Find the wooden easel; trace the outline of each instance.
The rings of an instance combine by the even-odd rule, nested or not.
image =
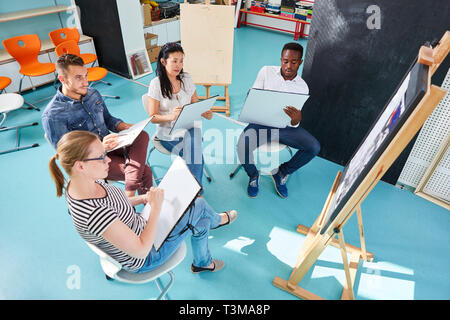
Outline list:
[[[354,299],[353,287],[360,258],[367,261],[373,260],[374,254],[366,252],[361,210],[361,204],[377,183],[418,131],[429,116],[445,95],[447,91],[431,84],[420,102],[363,180],[332,222],[323,233],[319,232],[323,227],[324,219],[337,190],[342,173],[338,172],[330,192],[326,200],[321,213],[312,226],[308,228],[302,225],[298,226],[297,231],[307,236],[298,257],[296,264],[287,281],[278,277],[274,278],[273,285],[300,298],[318,300],[323,298],[298,286],[301,280],[329,244],[341,249],[346,280],[341,299]],[[431,77],[450,50],[450,32],[446,31],[438,46],[433,49],[422,46],[419,52],[418,62],[429,66],[428,75],[428,83],[430,84]],[[356,210],[360,234],[361,249],[345,243],[342,229]],[[347,252],[351,253],[350,264],[347,259]],[[337,234],[338,239],[334,238]]]
[[[217,79],[217,82],[214,82],[215,77],[208,79],[200,79],[195,82],[196,85],[200,85],[205,87],[205,96],[199,96],[199,99],[206,99],[211,97],[210,90],[212,86],[224,87],[224,95],[217,98],[216,100],[225,101],[225,106],[213,106],[212,109],[213,112],[225,112],[226,116],[230,116],[230,102],[229,87],[230,83],[220,83],[225,82],[231,81],[231,75],[229,79]],[[221,1],[216,1],[216,5],[231,6],[231,0],[219,0]],[[211,5],[210,0],[205,0],[204,5],[209,6]],[[185,0],[184,3],[186,5],[189,3]],[[202,14],[208,14],[206,12]],[[231,50],[232,53],[232,47]]]
[[[196,83],[196,85],[201,85],[205,87],[205,96],[199,96],[199,99],[206,99],[211,97],[210,90],[211,86],[223,86],[224,88],[224,96],[220,96],[216,99],[218,100],[225,101],[225,106],[213,106],[212,111],[215,112],[225,112],[226,116],[230,116],[230,103],[229,88],[228,90],[229,84],[223,84],[201,83]]]

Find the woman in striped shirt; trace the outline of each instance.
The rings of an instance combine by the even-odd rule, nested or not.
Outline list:
[[[121,264],[125,270],[133,272],[141,272],[148,271],[164,263],[177,249],[188,234],[192,233],[191,241],[194,259],[191,269],[194,273],[205,271],[218,271],[224,267],[224,262],[211,257],[208,246],[208,240],[209,230],[226,225],[234,221],[237,216],[237,211],[233,210],[218,214],[209,206],[203,198],[197,198],[189,213],[184,215],[157,253],[153,246],[160,212],[164,196],[162,189],[152,187],[146,194],[130,198],[125,195],[124,191],[114,186],[106,184],[102,180],[107,177],[110,161],[101,142],[96,135],[87,131],[71,131],[63,136],[58,143],[57,152],[50,160],[49,167],[51,175],[56,184],[57,196],[60,197],[65,189],[66,198],[75,228],[82,238],[105,252]],[[147,221],[134,210],[133,206],[139,204],[148,202],[151,207],[150,215]],[[58,160],[70,178],[66,187],[64,177],[55,160]]]

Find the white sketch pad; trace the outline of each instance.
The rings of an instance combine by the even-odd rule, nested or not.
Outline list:
[[[183,106],[183,107],[176,121],[169,134],[172,135],[176,131],[180,129],[190,129],[194,127],[194,123],[202,119],[201,115],[205,112],[211,109],[216,101],[218,96],[217,95],[204,100],[203,100]]]
[[[244,122],[279,128],[284,128],[291,123],[291,118],[282,110],[287,106],[292,106],[299,110],[301,110],[309,95],[294,93],[276,91],[259,89],[252,88],[250,89],[241,112],[238,120]]]
[[[158,223],[154,244],[155,249],[158,251],[161,246],[186,211],[186,210],[201,189],[200,185],[190,171],[185,162],[181,157],[177,157],[173,162],[168,171],[161,181],[158,187],[164,190],[164,199]],[[147,202],[141,214],[147,221],[149,218],[151,207]]]
[[[129,128],[125,130],[120,131],[118,134],[118,146],[111,150],[109,151],[112,151],[125,146],[131,145],[137,137],[147,125],[151,120],[154,116],[151,117],[146,119],[135,124]]]

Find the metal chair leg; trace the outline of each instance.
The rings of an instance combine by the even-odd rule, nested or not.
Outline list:
[[[102,95],[102,97],[107,98],[120,99],[120,96],[105,95]]]
[[[233,178],[236,173],[241,169],[242,165],[243,164],[238,164],[240,165],[237,165],[233,172],[229,175],[230,179]],[[286,145],[288,151],[291,157],[293,156],[293,153],[290,147]]]
[[[58,81],[56,70],[54,73],[55,77],[54,80],[53,85],[56,91],[57,89],[58,91],[57,83],[57,79]]]
[[[293,153],[290,147],[286,145],[287,149],[290,154],[291,158],[293,155]]]
[[[109,86],[113,85],[112,84],[108,82],[102,80],[98,80],[98,81],[103,83]]]
[[[4,154],[8,153],[22,150],[39,146],[39,144],[37,143],[20,147],[20,132],[19,130],[24,127],[39,125],[37,124],[39,123],[36,122],[32,123],[26,124],[10,127],[0,128],[0,132],[16,129],[16,145],[14,148],[1,150],[0,154]]]
[[[34,105],[24,100],[24,104],[26,104],[30,106],[30,107],[25,108],[29,110],[35,109],[34,110],[40,111],[41,110]],[[25,76],[26,75],[22,75],[21,80],[20,78],[19,88],[19,92],[17,92],[21,95],[22,95],[22,91],[21,93],[23,80]]]
[[[231,180],[237,172],[241,169],[242,165],[240,164],[238,164],[230,175],[229,176]]]
[[[149,160],[152,153],[156,148],[153,146],[150,150],[147,157],[146,161],[146,165],[148,165],[149,166],[152,173],[152,182],[153,186],[157,186],[158,179],[155,173],[155,171],[150,164]]]
[[[170,282],[165,286],[163,290],[161,290],[160,286],[162,286],[162,284],[159,278],[155,280],[156,283],[158,288],[160,291],[161,292],[157,299],[157,300],[161,300],[163,299],[167,300],[168,298],[168,297],[167,293],[172,286],[174,281],[174,274],[172,271],[168,271],[167,274],[169,274],[170,278]]]
[[[7,113],[5,112],[1,114],[3,117],[1,121],[0,119],[0,129],[3,128],[1,127],[4,122],[5,122],[7,115]]]
[[[211,183],[212,179],[209,174],[206,166],[203,166],[203,172],[209,183],[210,181]]]

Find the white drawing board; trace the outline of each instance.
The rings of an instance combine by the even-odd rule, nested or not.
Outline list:
[[[174,124],[170,132],[170,135],[181,129],[190,129],[194,126],[194,122],[202,120],[202,114],[207,111],[211,109],[216,101],[218,96],[216,96],[183,106],[182,110],[179,115]]]
[[[299,110],[301,110],[309,95],[277,91],[252,88],[249,91],[242,109],[238,120],[244,122],[257,124],[279,128],[284,128],[290,124],[291,118],[282,110],[287,106],[292,106]]]
[[[158,251],[164,242],[180,220],[187,211],[188,208],[202,188],[188,168],[185,162],[181,157],[177,157],[173,162],[168,171],[161,181],[158,187],[164,190],[164,199],[158,223],[154,244],[155,249]],[[147,202],[141,214],[148,221],[151,207]]]
[[[118,146],[111,150],[109,151],[112,151],[120,148],[126,146],[131,145],[137,137],[147,125],[151,120],[154,116],[151,117],[146,119],[135,124],[131,127],[118,133]]]

